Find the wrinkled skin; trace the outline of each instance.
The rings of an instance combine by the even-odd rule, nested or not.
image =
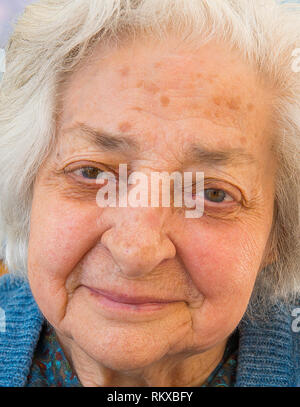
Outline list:
[[[38,305],[55,330],[69,360],[84,386],[190,386],[202,384],[221,359],[229,336],[237,326],[247,307],[258,272],[269,261],[266,248],[272,226],[276,161],[273,154],[271,133],[272,92],[236,54],[213,42],[194,51],[180,45],[174,37],[162,44],[144,40],[115,49],[103,49],[99,45],[89,63],[85,61],[69,78],[64,87],[60,114],[57,124],[57,145],[39,170],[34,189],[29,243],[28,268],[29,282]],[[120,163],[126,163],[131,171],[141,171],[148,175],[152,171],[204,171],[205,187],[223,191],[223,199],[217,202],[210,198],[206,199],[204,215],[198,219],[187,219],[179,208],[100,208],[95,201],[98,184],[81,169],[87,166],[102,170],[116,170]],[[132,296],[153,296],[174,301],[153,312],[112,311],[99,303],[91,288],[103,289]],[[127,139],[125,149],[102,147],[78,130],[69,130],[79,123]],[[187,151],[195,145],[205,149],[226,152],[233,149],[238,152],[227,160],[196,160]]]

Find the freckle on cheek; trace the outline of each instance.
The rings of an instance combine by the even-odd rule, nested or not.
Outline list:
[[[245,145],[247,141],[246,137],[241,137],[240,140],[241,144],[244,144]]]
[[[121,132],[126,132],[130,130],[131,128],[131,127],[130,123],[126,122],[121,122],[123,123],[120,123],[118,127]]]
[[[168,106],[170,101],[168,97],[166,96],[161,96],[160,101],[161,101],[161,105],[165,107]]]
[[[253,111],[254,107],[255,106],[251,103],[247,104],[247,107],[248,111]]]

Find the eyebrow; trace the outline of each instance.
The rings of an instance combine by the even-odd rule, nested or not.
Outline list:
[[[194,144],[187,150],[187,155],[188,161],[197,164],[204,164],[220,166],[223,165],[251,165],[257,162],[255,157],[251,154],[241,148],[234,148],[218,150],[211,150],[203,147],[196,144]]]
[[[240,148],[236,148],[213,150],[197,144],[192,144],[186,152],[183,166],[193,163],[198,164],[222,166],[223,165],[250,165],[256,162],[255,157],[251,154]],[[78,132],[89,140],[99,148],[104,151],[109,151],[119,153],[127,153],[138,152],[140,147],[138,142],[129,137],[96,129],[84,123],[76,123],[75,125],[62,131],[65,133],[70,133]]]
[[[63,131],[64,133],[75,132],[79,133],[85,137],[99,148],[105,151],[110,151],[120,153],[128,153],[132,151],[137,152],[139,149],[139,144],[131,138],[117,134],[113,134],[109,132],[96,129],[91,127],[86,124],[82,123],[76,123],[75,125]]]

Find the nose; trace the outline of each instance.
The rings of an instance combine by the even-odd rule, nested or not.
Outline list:
[[[101,238],[101,242],[110,252],[115,262],[119,267],[120,272],[129,278],[135,278],[142,277],[152,271],[164,260],[173,258],[176,254],[176,250],[166,231],[166,218],[161,212],[165,210],[161,208],[116,208],[110,215],[112,220],[110,228],[104,232]]]

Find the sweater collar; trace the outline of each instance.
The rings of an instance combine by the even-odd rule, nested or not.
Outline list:
[[[44,318],[39,310],[31,292],[29,285],[24,279],[6,275],[1,278],[1,292],[4,288],[5,294],[5,303],[0,303],[5,314],[5,331],[0,333],[0,347],[1,351],[0,366],[0,386],[11,387],[22,387],[25,385],[29,371],[34,350],[36,346],[44,320]]]
[[[293,341],[291,329],[292,320],[289,308],[278,303],[270,308],[266,318],[262,321],[245,316],[238,326],[239,336],[238,367],[237,365],[236,387],[244,387],[248,386],[259,387],[270,386],[279,387],[294,386],[295,376],[293,361]],[[44,319],[34,299],[27,281],[7,275],[1,278],[2,282],[0,291],[5,291],[5,303],[0,302],[0,306],[5,310],[5,322],[6,328],[4,332],[0,332],[0,347],[1,351],[0,366],[0,386],[21,387],[25,385],[30,368],[34,350],[38,341]]]
[[[245,316],[239,325],[239,342],[238,363],[236,387],[283,387],[294,386],[295,374],[293,360],[293,340],[291,328],[292,322],[290,308],[281,304],[277,304],[270,307],[268,311],[267,316],[264,320],[255,319]]]

